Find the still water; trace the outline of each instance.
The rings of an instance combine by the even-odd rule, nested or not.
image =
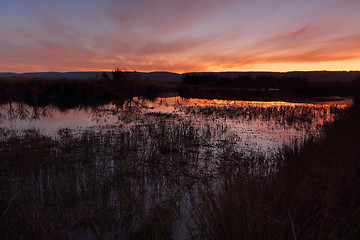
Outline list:
[[[213,130],[211,144],[215,145],[222,141],[232,141],[248,152],[260,152],[268,154],[285,145],[292,144],[302,141],[309,137],[319,137],[321,133],[321,127],[325,124],[331,122],[337,117],[345,113],[347,108],[353,104],[352,99],[334,99],[324,102],[293,102],[269,101],[265,102],[259,101],[243,101],[198,99],[194,98],[186,99],[176,96],[163,97],[152,100],[134,98],[101,106],[91,107],[78,107],[73,109],[61,110],[53,106],[39,107],[30,106],[23,103],[9,103],[0,105],[0,126],[12,130],[36,129],[46,135],[55,136],[60,129],[69,129],[79,131],[90,129],[97,131],[114,127],[120,127],[128,129],[134,126],[139,126],[149,124],[156,124],[159,118],[166,118],[168,122],[188,121],[196,128],[200,129],[206,127]]]

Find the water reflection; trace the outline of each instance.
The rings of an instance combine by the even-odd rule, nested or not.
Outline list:
[[[53,106],[41,107],[35,107],[20,103],[8,103],[0,106],[0,118],[1,126],[7,128],[15,130],[22,130],[30,128],[37,129],[50,136],[55,136],[58,130],[62,128],[77,129],[84,129],[89,128],[95,129],[108,128],[121,125],[126,128],[135,125],[153,124],[157,122],[159,118],[167,118],[174,122],[179,121],[190,120],[196,129],[208,126],[212,129],[227,129],[217,135],[213,134],[213,145],[222,140],[232,140],[240,147],[246,147],[249,152],[256,150],[269,153],[285,144],[291,144],[297,141],[301,141],[310,136],[320,136],[320,127],[345,113],[347,108],[352,105],[352,99],[337,99],[336,101],[303,103],[275,102],[247,101],[234,101],[199,99],[186,99],[179,97],[170,97],[151,100],[140,98],[123,99],[111,104],[94,107],[78,108],[62,111]]]

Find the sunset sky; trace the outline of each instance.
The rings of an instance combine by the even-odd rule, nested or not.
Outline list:
[[[178,73],[200,71],[296,71],[319,70],[360,70],[360,0],[193,0],[30,0],[0,0],[0,72],[79,71],[112,70],[117,67],[122,69],[142,71],[170,71]]]

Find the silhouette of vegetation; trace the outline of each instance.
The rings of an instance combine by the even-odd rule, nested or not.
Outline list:
[[[24,79],[0,79],[0,102],[2,103],[10,101],[21,101],[32,105],[43,106],[53,104],[63,108],[69,108],[81,105],[88,105],[103,104],[109,101],[116,91],[110,81],[104,80],[80,80],[58,79]]]
[[[336,95],[341,96],[352,96],[357,95],[360,91],[359,76],[350,82],[328,81],[318,82],[310,82],[305,78],[290,76],[280,76],[278,73],[276,76],[269,74],[258,75],[254,77],[249,75],[239,75],[235,77],[232,77],[214,74],[198,74],[183,74],[183,82],[185,85],[180,92],[184,97],[194,97],[197,95],[203,96],[206,98],[222,98],[228,96],[233,98],[240,95],[244,99],[250,99],[253,97],[263,99],[287,99],[296,96],[300,98],[305,96],[332,96]]]
[[[98,131],[87,130],[79,132],[68,129],[60,129],[54,138],[48,137],[35,130],[27,130],[19,132],[4,129],[0,129],[0,234],[5,239],[82,239],[86,238],[115,239],[169,239],[173,234],[175,221],[180,210],[180,204],[196,182],[207,171],[205,166],[198,165],[201,147],[209,140],[210,125],[196,130],[190,121],[176,122],[164,115],[154,115],[156,121],[143,125],[134,125],[128,129],[118,126]]]
[[[249,88],[272,88],[291,89],[298,86],[305,85],[308,81],[305,79],[294,77],[275,77],[271,75],[265,75],[259,76],[254,78],[248,75],[238,76],[233,78],[229,77],[221,77],[211,74],[204,75],[200,74],[184,74],[183,79],[183,83],[191,85],[203,85],[215,87],[242,88],[246,89]]]
[[[52,104],[64,109],[68,109],[78,106],[93,106],[105,104],[116,99],[137,96],[146,96],[153,97],[160,93],[170,91],[175,91],[181,87],[176,83],[160,82],[145,80],[141,80],[138,72],[124,72],[117,69],[113,73],[116,80],[111,80],[107,74],[103,73],[101,79],[90,79],[86,80],[72,79],[45,79],[23,78],[0,78],[0,103],[11,102],[9,101],[20,102],[24,102],[30,105],[43,106]]]
[[[108,74],[104,72],[103,72],[101,76],[101,80],[106,80],[106,81],[110,80],[110,78]]]
[[[141,80],[141,75],[139,72],[133,71],[134,72],[119,70],[121,69],[117,68],[112,72],[114,82],[115,81],[126,82],[133,82]]]
[[[238,166],[226,169],[222,177],[222,184],[215,188],[209,185],[202,190],[200,205],[194,215],[197,220],[197,226],[201,230],[199,234],[201,239],[358,239],[360,235],[360,174],[360,164],[359,160],[360,150],[360,129],[358,125],[360,118],[360,111],[359,102],[357,102],[348,116],[327,127],[325,136],[322,140],[311,139],[307,141],[299,148],[295,146],[281,151],[276,159],[277,167],[276,171],[269,173],[270,162],[250,158],[243,161],[238,161]],[[252,167],[256,165],[256,172]]]
[[[178,92],[181,96],[189,98],[193,97],[202,98],[232,99],[253,100],[277,100],[300,99],[309,95],[314,96],[349,95],[353,95],[360,91],[359,78],[355,79],[350,83],[329,82],[317,83],[308,83],[306,79],[295,77],[277,77],[270,75],[262,75],[255,77],[248,75],[238,76],[233,78],[229,77],[222,77],[215,74],[183,74],[183,83],[153,81],[142,79],[141,74],[135,71],[123,71],[118,68],[112,72],[113,81],[105,72],[97,79],[78,80],[72,79],[45,79],[23,78],[0,78],[0,103],[12,101],[21,101],[31,105],[45,106],[51,104],[64,108],[64,109],[79,106],[91,106],[100,105],[114,100],[114,99],[138,96],[145,96],[154,97],[160,93],[169,92]]]
[[[334,95],[343,96],[351,96],[357,95],[360,91],[360,86],[359,81],[356,79],[351,82],[347,83],[333,82],[326,82],[308,83],[308,84],[304,86],[300,86],[293,89],[293,93],[298,94],[307,95],[328,96]]]
[[[353,84],[357,86],[359,86],[360,84],[360,77],[358,77],[352,81]]]

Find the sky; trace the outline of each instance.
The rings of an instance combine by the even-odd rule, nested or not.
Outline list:
[[[325,70],[339,71],[360,70],[360,0],[354,0],[60,0],[0,0],[0,72],[30,72],[53,71],[65,72],[70,71],[110,71],[116,68],[148,72],[153,71],[169,71],[178,73],[204,71],[302,71]]]

